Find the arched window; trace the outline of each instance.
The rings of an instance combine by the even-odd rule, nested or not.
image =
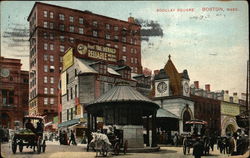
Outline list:
[[[186,132],[190,132],[191,130],[191,129],[190,125],[186,125],[186,121],[187,121],[191,120],[191,116],[189,111],[187,110],[186,109],[183,115],[183,131]]]

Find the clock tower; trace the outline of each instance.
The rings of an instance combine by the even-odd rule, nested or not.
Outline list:
[[[184,70],[182,74],[182,92],[183,96],[191,97],[190,96],[190,88],[189,81],[190,81],[187,70]]]
[[[161,69],[159,72],[159,74],[155,75],[154,79],[155,81],[155,97],[162,97],[169,96],[169,88],[170,90],[169,83],[169,78],[165,71],[163,70],[165,69]]]

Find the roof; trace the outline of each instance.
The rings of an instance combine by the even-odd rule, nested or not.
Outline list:
[[[164,68],[165,71],[168,75],[170,79],[170,87],[172,91],[172,94],[175,95],[181,95],[181,77],[176,68],[171,60],[170,56],[171,57],[169,54],[169,59]]]
[[[179,119],[177,116],[169,111],[162,108],[158,109],[156,117],[158,118],[161,117],[174,118]]]
[[[86,106],[90,106],[96,104],[104,103],[119,102],[142,102],[151,104],[154,106],[159,107],[159,105],[155,103],[148,98],[144,96],[134,88],[129,85],[124,83],[121,83],[115,86],[107,92],[106,93],[102,95],[91,103]]]
[[[165,79],[169,78],[169,77],[164,70],[165,69],[161,69],[158,74],[155,75],[154,79],[158,80],[161,79]]]
[[[132,69],[128,66],[124,65],[125,66],[116,67],[115,69],[116,71],[124,69],[129,69],[130,70]]]
[[[80,69],[80,74],[85,73],[99,73],[87,64],[89,63],[87,63],[83,60],[79,58],[75,58],[76,62],[78,65],[79,71]]]
[[[121,74],[120,74],[111,68],[109,66],[107,69],[108,73],[115,75],[121,76]]]
[[[74,125],[79,123],[80,122],[80,118],[76,119],[75,119],[63,122],[59,124],[58,123],[58,128],[62,127],[66,127]]]

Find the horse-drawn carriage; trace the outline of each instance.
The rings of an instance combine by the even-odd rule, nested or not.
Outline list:
[[[209,154],[210,141],[209,137],[205,135],[205,132],[207,123],[206,121],[198,120],[190,120],[192,121],[187,121],[186,124],[187,125],[191,126],[192,134],[190,135],[186,135],[183,140],[183,152],[185,156],[187,154],[185,153],[190,153],[190,149],[193,148],[194,144],[198,141],[200,141],[203,145],[203,152],[205,155]]]
[[[45,152],[46,147],[46,143],[44,139],[43,138],[43,127],[30,128],[27,128],[27,123],[32,127],[35,122],[37,122],[37,125],[40,126],[39,123],[42,124],[42,122],[44,119],[44,117],[42,116],[34,116],[28,115],[24,117],[23,121],[23,125],[26,123],[25,127],[24,125],[23,128],[24,129],[17,130],[14,134],[12,141],[12,151],[15,155],[17,148],[18,145],[19,147],[19,151],[22,152],[24,146],[33,148],[34,153],[35,152],[35,148],[37,148],[37,153]],[[33,121],[33,125],[31,121],[31,119]],[[42,130],[40,129],[42,128]]]
[[[103,156],[107,156],[109,151],[113,152],[114,155],[119,155],[120,151],[123,151],[124,154],[126,154],[128,146],[128,144],[127,140],[123,141],[123,131],[121,130],[115,130],[114,132],[106,134],[94,132],[92,132],[92,139],[88,146],[93,148],[96,152],[96,156],[100,155]]]

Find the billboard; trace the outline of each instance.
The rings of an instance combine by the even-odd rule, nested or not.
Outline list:
[[[66,71],[62,73],[61,76],[61,94],[64,95],[66,94],[67,85],[66,82],[66,76],[67,78],[66,73],[67,75]]]
[[[240,108],[238,104],[236,104],[228,102],[223,102],[222,100],[221,105],[221,114],[235,116],[239,114],[240,112]]]
[[[116,48],[106,47],[108,46],[103,46],[95,44],[85,43],[79,43],[77,46],[76,50],[78,55],[81,57],[94,59],[107,61],[108,62],[117,62],[118,56],[118,52]]]
[[[71,48],[69,48],[66,52],[64,56],[63,57],[63,71],[64,71],[69,68],[69,67],[73,65],[74,62],[73,57],[73,49]]]

